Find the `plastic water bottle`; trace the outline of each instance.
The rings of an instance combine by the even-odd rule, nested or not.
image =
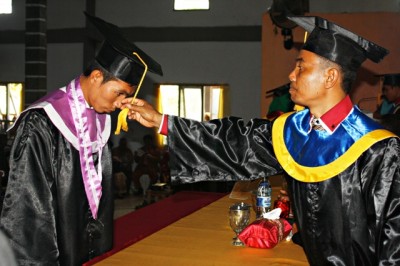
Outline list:
[[[262,182],[260,182],[260,183],[257,190],[256,207],[256,218],[262,218],[264,213],[270,212],[271,208],[271,199],[272,189],[268,180],[268,179],[264,178]]]

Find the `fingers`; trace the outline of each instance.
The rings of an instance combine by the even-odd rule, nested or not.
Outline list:
[[[127,115],[128,119],[133,120],[135,120],[139,122],[143,120],[146,120],[147,122],[148,118],[146,116],[145,118],[146,114],[142,114],[133,110],[130,110]]]
[[[141,115],[133,110],[130,110],[127,115],[128,118],[132,120],[138,120],[137,118]]]
[[[130,97],[128,98],[126,98],[121,101],[122,106],[123,105],[130,104],[138,106],[144,106],[146,103],[147,102],[141,99]]]
[[[145,108],[143,107],[148,107],[149,105],[146,101],[139,99],[127,98],[123,100],[122,100],[120,105],[117,107],[121,109],[127,108],[131,110],[131,109],[135,109],[136,111],[140,110],[136,107]]]
[[[127,98],[121,101],[121,106],[118,108],[124,109],[128,109],[127,117],[131,120],[136,120],[141,124],[147,127],[159,127],[162,115],[151,105],[144,100],[141,99]]]
[[[130,97],[122,99],[121,103],[124,104],[130,103],[132,101],[133,97]]]
[[[138,106],[143,106],[145,105],[145,101],[140,99],[134,98],[136,99],[133,99],[131,100],[131,104]]]

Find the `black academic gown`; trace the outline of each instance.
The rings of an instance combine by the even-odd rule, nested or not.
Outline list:
[[[223,181],[236,180],[254,179],[265,176],[273,175],[282,172],[281,168],[274,154],[271,141],[271,125],[268,121],[260,119],[253,119],[246,126],[241,118],[231,117],[218,120],[212,120],[206,123],[201,123],[194,121],[173,116],[169,116],[168,127],[168,142],[170,154],[170,164],[171,174],[173,178],[171,182],[184,183],[197,182],[207,180]]]
[[[378,142],[368,149],[343,172],[325,181],[311,183],[298,181],[290,177],[282,170],[275,157],[272,145],[271,123],[266,120],[255,119],[245,125],[243,120],[233,117],[201,123],[181,118],[170,116],[168,123],[168,141],[170,149],[170,162],[172,181],[182,183],[195,182],[203,180],[247,180],[256,178],[262,175],[271,175],[282,172],[286,175],[296,221],[300,231],[304,249],[310,265],[344,265],[348,266],[371,265],[400,265],[400,176],[399,163],[400,143],[398,138],[388,138]]]
[[[111,249],[113,241],[113,209],[111,165],[111,153],[108,145],[104,147],[102,158],[103,179],[102,184],[102,194],[97,221],[92,218],[85,192],[81,173],[79,153],[63,136],[60,132],[51,122],[43,110],[30,110],[22,119],[16,131],[16,136],[10,159],[10,174],[0,222],[1,228],[9,238],[19,265],[79,265]],[[97,166],[97,157],[94,162]]]

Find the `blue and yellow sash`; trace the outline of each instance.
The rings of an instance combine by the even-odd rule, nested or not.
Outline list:
[[[273,145],[276,157],[283,168],[288,174],[297,180],[304,182],[318,182],[326,180],[335,176],[342,172],[357,160],[361,154],[378,141],[391,137],[397,136],[381,127],[383,126],[366,117],[356,106],[345,120],[338,127],[333,134],[323,131],[309,130],[310,126],[309,122],[310,114],[308,109],[298,112],[287,113],[278,117],[274,123],[272,133]]]

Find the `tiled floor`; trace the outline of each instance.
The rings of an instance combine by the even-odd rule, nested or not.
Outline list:
[[[114,220],[126,214],[134,211],[138,208],[140,208],[157,201],[169,196],[174,192],[171,189],[167,188],[163,191],[159,191],[147,190],[147,198],[143,195],[134,195],[130,194],[121,199],[122,198],[115,198],[114,203]]]
[[[114,212],[114,219],[116,219],[124,215],[133,211],[135,211],[135,208],[143,203],[143,196],[141,195],[133,195],[131,194],[125,197],[126,198],[120,199],[116,198],[114,202],[115,203]]]

